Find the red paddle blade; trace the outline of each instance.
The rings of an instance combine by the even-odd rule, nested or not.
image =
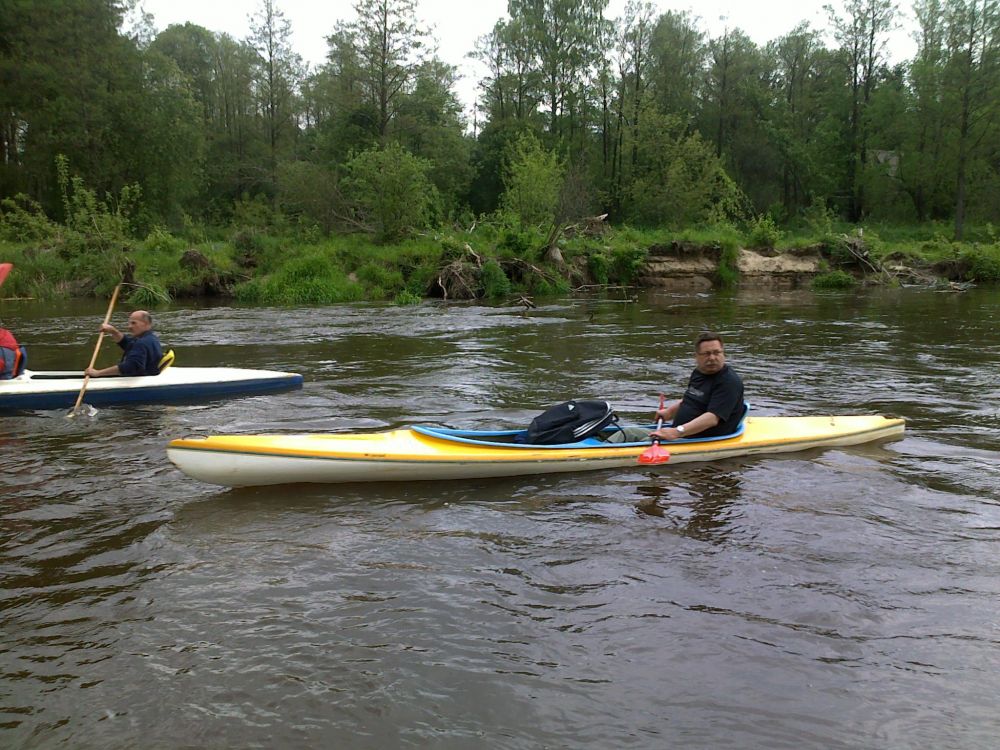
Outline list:
[[[13,268],[13,264],[9,263],[0,263],[0,285],[2,285],[7,276]]]
[[[664,463],[668,461],[670,457],[669,452],[663,448],[656,441],[638,457],[638,463],[648,465],[652,465]]]

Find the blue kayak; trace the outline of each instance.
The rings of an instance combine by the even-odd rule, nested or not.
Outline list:
[[[193,401],[270,393],[295,389],[302,386],[303,378],[300,374],[276,371],[218,367],[169,367],[156,376],[89,378],[83,403],[99,406]],[[73,407],[83,384],[83,374],[78,371],[26,371],[16,378],[0,382],[0,411],[61,409]]]

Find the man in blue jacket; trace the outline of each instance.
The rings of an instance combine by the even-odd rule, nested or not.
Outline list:
[[[137,310],[130,315],[128,321],[129,334],[124,334],[110,324],[102,324],[101,331],[109,335],[124,351],[124,355],[118,364],[103,369],[87,368],[84,373],[92,377],[117,376],[143,376],[159,374],[159,362],[163,355],[161,345],[156,335],[152,330],[152,317],[147,311]]]
[[[743,416],[745,408],[743,383],[740,377],[727,364],[722,340],[718,334],[706,332],[699,335],[695,343],[696,368],[692,373],[686,390],[681,400],[677,401],[658,411],[656,415],[666,421],[673,420],[673,426],[664,427],[651,433],[666,440],[674,440],[696,436],[709,437],[728,435],[735,431]]]

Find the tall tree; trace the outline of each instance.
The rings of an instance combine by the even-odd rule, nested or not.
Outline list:
[[[957,143],[954,209],[955,239],[962,240],[967,211],[968,189],[970,165],[988,136],[998,137],[996,117],[1000,112],[1000,102],[997,92],[1000,81],[1000,10],[997,0],[946,0],[945,11],[948,62],[945,69],[946,89],[954,100],[953,119]]]
[[[360,69],[377,118],[375,126],[379,138],[386,141],[390,123],[397,112],[401,99],[421,60],[428,31],[418,22],[416,15],[416,0],[358,0],[354,7],[358,19],[349,26],[354,35],[358,53]]]
[[[819,35],[804,22],[769,46],[777,66],[774,87],[772,126],[772,140],[779,154],[781,174],[781,199],[786,215],[792,216],[807,205],[809,194],[817,187],[811,183],[816,164],[810,144],[822,114],[818,83],[822,75]]]
[[[608,0],[509,0],[508,10],[512,18],[520,23],[526,38],[536,52],[545,104],[548,110],[548,127],[550,134],[559,137],[563,135],[564,125],[569,137],[581,124],[578,118],[583,105],[581,85],[592,73],[601,47],[600,40],[606,22],[603,16]]]
[[[909,86],[912,114],[906,146],[901,158],[903,184],[912,201],[917,219],[923,221],[932,218],[940,218],[940,211],[946,207],[944,196],[950,193],[944,183],[946,153],[944,131],[947,105],[944,86],[945,36],[944,14],[941,0],[917,0],[913,8],[918,25],[917,36],[917,53],[909,69]]]
[[[650,78],[654,101],[661,112],[678,117],[687,128],[694,128],[694,116],[698,109],[698,101],[702,87],[707,51],[705,36],[689,13],[669,11],[658,18],[653,33],[650,47],[651,57]]]
[[[839,11],[830,5],[825,6],[844,60],[850,94],[848,185],[851,197],[850,220],[857,221],[864,215],[865,203],[863,173],[868,157],[868,126],[865,119],[866,111],[877,83],[879,68],[885,63],[885,51],[889,33],[894,29],[897,6],[893,0],[845,0],[843,10]]]
[[[491,122],[498,122],[508,118],[527,119],[533,117],[541,97],[541,74],[537,58],[536,46],[528,34],[525,19],[515,18],[508,21],[500,19],[490,33],[480,38],[472,55],[486,66],[488,73],[480,82],[485,110]]]
[[[416,71],[412,88],[402,99],[395,123],[394,131],[400,143],[415,156],[424,160],[428,165],[427,175],[434,184],[442,200],[442,209],[446,215],[453,215],[467,192],[471,178],[470,155],[471,143],[464,133],[461,104],[454,93],[457,76],[455,68],[434,57],[424,62]]]
[[[118,33],[125,4],[111,0],[25,0],[5,3],[0,12],[0,156],[0,193],[27,192],[57,212],[54,166],[56,154],[65,154],[84,181],[100,191],[114,189],[122,184],[121,168],[131,154],[121,153],[119,131],[129,100],[136,96],[141,56],[133,43]]]
[[[259,63],[258,53],[248,45],[222,33],[218,39],[213,58],[213,76],[216,91],[208,158],[208,177],[211,201],[217,204],[217,212],[222,213],[245,192],[254,193],[268,188],[268,145],[259,126],[258,110],[253,93],[256,67]]]
[[[291,25],[273,0],[262,0],[259,10],[250,20],[251,33],[248,41],[259,56],[257,82],[257,91],[262,107],[269,151],[268,170],[272,187],[277,184],[277,168],[279,157],[279,146],[291,145],[297,130],[297,119],[296,98],[304,73],[301,57],[291,49]]]

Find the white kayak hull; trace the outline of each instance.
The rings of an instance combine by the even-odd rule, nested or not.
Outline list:
[[[115,377],[89,378],[83,402],[96,406],[190,401],[276,392],[301,387],[303,379],[299,374],[276,371],[218,367],[170,367],[158,375],[139,377]],[[70,408],[74,405],[83,385],[83,374],[78,371],[27,371],[15,379],[0,381],[0,410]]]
[[[169,459],[185,474],[208,483],[232,487],[298,483],[333,483],[473,479],[636,467],[640,455],[650,447],[647,442],[618,444],[593,441],[561,446],[501,445],[475,436],[510,434],[465,432],[416,427],[371,434],[328,434],[217,436],[172,440],[167,449]],[[772,454],[858,444],[900,436],[904,430],[904,420],[879,416],[841,416],[833,417],[747,417],[743,433],[722,439],[686,440],[663,444],[670,453],[669,465],[761,454]]]

